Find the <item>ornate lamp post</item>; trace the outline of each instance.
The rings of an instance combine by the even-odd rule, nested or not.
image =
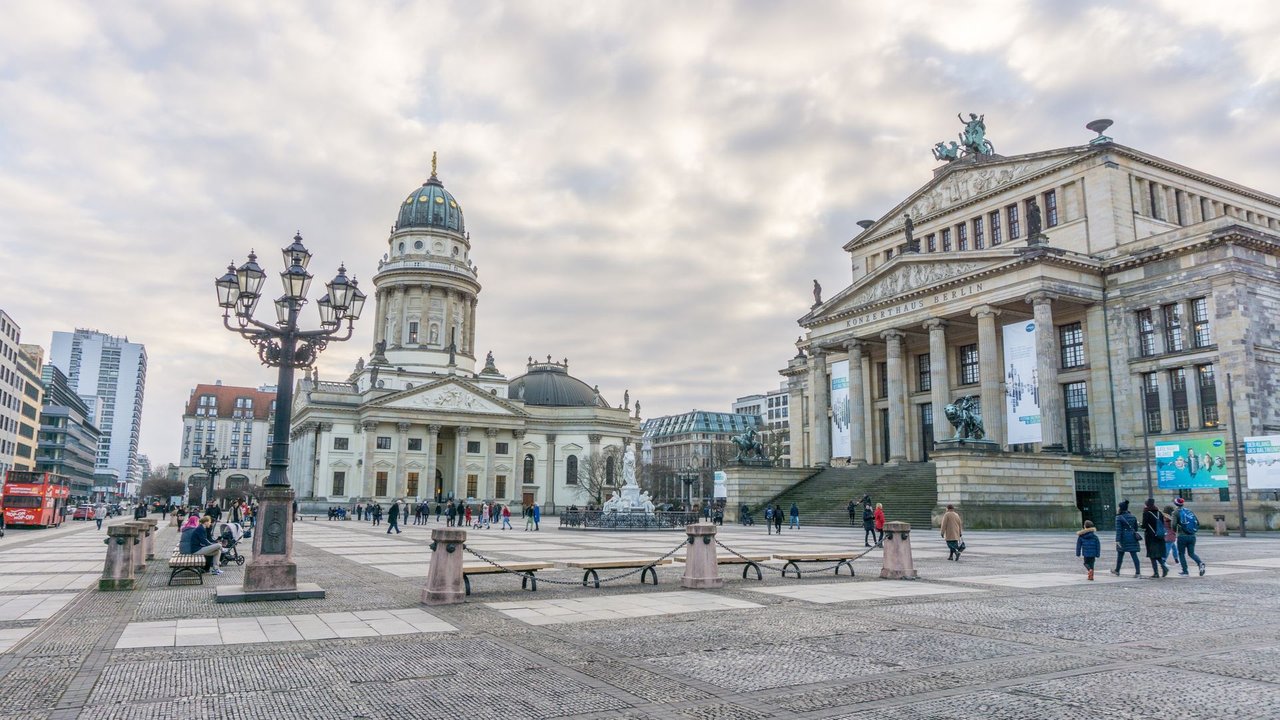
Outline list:
[[[354,321],[359,318],[366,299],[354,279],[347,279],[345,267],[340,266],[337,274],[326,286],[327,293],[317,301],[321,329],[300,331],[298,321],[312,276],[306,269],[311,257],[299,233],[282,252],[286,270],[280,273],[284,293],[273,302],[277,319],[272,325],[253,318],[266,276],[253,252],[239,269],[230,264],[225,275],[215,281],[219,305],[224,311],[224,326],[251,341],[264,365],[279,368],[269,474],[259,504],[259,531],[253,537],[253,557],[246,567],[243,588],[219,588],[218,601],[236,601],[248,599],[290,599],[302,597],[323,597],[323,591],[313,584],[299,589],[292,554],[292,534],[294,493],[287,476],[289,427],[291,423],[294,369],[311,367],[329,341],[346,341],[352,336]],[[345,322],[345,334],[337,338]],[[236,325],[229,320],[234,312]]]
[[[685,508],[686,512],[691,510],[693,506],[692,499],[692,485],[699,480],[698,471],[692,466],[687,466],[680,474],[680,480],[683,482],[685,490]]]
[[[202,505],[206,504],[213,498],[216,487],[216,478],[219,473],[227,468],[229,464],[229,457],[225,454],[219,459],[212,446],[206,445],[205,453],[200,459],[200,467],[205,471],[207,478],[207,486],[205,496],[202,500]]]

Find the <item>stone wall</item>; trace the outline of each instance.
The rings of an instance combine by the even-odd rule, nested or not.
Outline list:
[[[736,522],[738,518],[738,508],[744,503],[750,506],[755,506],[773,498],[786,490],[819,472],[817,468],[788,468],[737,466],[729,466],[724,469],[726,476],[726,495],[725,521]]]

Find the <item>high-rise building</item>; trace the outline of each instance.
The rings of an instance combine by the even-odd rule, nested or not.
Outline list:
[[[44,352],[40,346],[23,344],[19,347],[17,368],[23,385],[20,400],[20,408],[13,460],[13,469],[30,471],[36,468],[37,437],[39,429],[43,390],[41,372],[43,364]]]
[[[92,419],[90,410],[84,399],[73,391],[64,373],[51,363],[42,367],[43,402],[36,459],[36,471],[65,475],[71,479],[71,496],[82,498],[90,497],[95,481],[95,463],[100,434]]]
[[[19,354],[20,328],[7,313],[0,309],[0,478],[13,466],[17,443],[19,421],[24,384],[19,366],[20,362]]]
[[[137,459],[147,362],[145,346],[93,330],[77,329],[74,333],[54,332],[49,361],[65,373],[73,390],[84,398],[99,419],[100,436],[95,463],[97,474],[105,476],[115,471],[120,486],[116,491],[125,495],[134,495],[141,478],[137,465]]]

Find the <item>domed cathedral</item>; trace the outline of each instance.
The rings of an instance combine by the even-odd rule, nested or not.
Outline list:
[[[614,407],[593,387],[569,374],[569,360],[527,361],[524,375],[508,380],[490,352],[477,372],[476,323],[480,284],[461,205],[439,179],[433,153],[431,176],[403,200],[375,276],[374,343],[368,358],[360,358],[345,381],[326,381],[309,372],[296,389],[290,452],[290,477],[302,504],[329,505],[350,503],[462,499],[522,505],[539,504],[549,511],[591,500],[582,482],[588,457],[618,450],[639,436],[639,402],[633,417],[628,399]]]

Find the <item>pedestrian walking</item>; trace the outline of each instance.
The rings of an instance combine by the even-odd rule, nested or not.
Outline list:
[[[1167,576],[1168,568],[1164,558],[1166,552],[1165,537],[1165,527],[1163,516],[1157,507],[1153,498],[1148,498],[1145,503],[1141,524],[1143,531],[1146,554],[1151,563],[1153,571],[1153,577],[1160,578]]]
[[[488,530],[491,526],[491,505],[486,500],[482,505],[476,521],[476,528],[479,529],[482,527]]]
[[[413,525],[421,525],[422,523],[423,512],[421,503],[419,503],[414,505],[414,518]]]
[[[1185,500],[1180,497],[1175,500],[1176,509],[1174,515],[1174,523],[1177,537],[1176,542],[1181,570],[1179,574],[1186,577],[1189,573],[1186,560],[1189,555],[1196,564],[1201,577],[1206,573],[1206,565],[1195,552],[1196,542],[1199,524],[1197,516],[1190,508],[1185,507]]]
[[[398,523],[401,513],[401,506],[398,500],[390,505],[388,516],[387,535],[394,529],[397,534],[401,533]]]
[[[472,523],[472,513],[470,505],[465,505],[464,510],[464,522],[463,527],[470,527]]]
[[[963,551],[962,543],[963,531],[963,523],[962,518],[953,505],[948,504],[940,524],[941,535],[946,542],[949,552],[949,560],[958,561]]]
[[[1096,533],[1093,521],[1085,521],[1083,529],[1077,532],[1076,557],[1083,557],[1083,564],[1087,571],[1087,580],[1094,581],[1095,562],[1100,555],[1100,541]]]
[[[383,516],[383,511],[380,504],[376,503],[373,503],[372,508],[373,509],[372,516],[372,525],[376,527],[380,524]]]
[[[799,509],[797,504],[793,502],[789,511],[789,529],[793,528],[798,530],[800,526],[799,515]]]
[[[856,527],[856,521],[858,510],[858,506],[856,502],[851,499],[848,504],[847,509],[849,521],[851,527]]]
[[[510,520],[511,515],[509,505],[504,505],[501,510],[502,520],[501,530],[509,529],[513,529]]]
[[[443,505],[438,499],[435,505],[435,521],[440,523]]]
[[[532,518],[534,531],[540,531],[540,523],[541,513],[540,506],[535,503],[532,508]]]
[[[445,510],[447,527],[454,527],[456,520],[457,510],[452,499],[450,499]]]
[[[764,512],[766,529],[767,529],[767,534],[772,534],[773,524],[773,508],[767,505]]]
[[[869,500],[864,502],[862,512],[862,520],[864,531],[864,547],[871,547],[870,539],[875,538],[874,510]]]
[[[1129,512],[1129,500],[1124,500],[1119,505],[1119,510],[1115,519],[1115,539],[1117,554],[1116,566],[1110,573],[1119,576],[1125,554],[1129,554],[1132,558],[1135,569],[1135,577],[1141,577],[1138,553],[1140,546],[1138,531],[1139,524],[1134,515]]]
[[[884,536],[885,514],[881,503],[876,503],[874,513],[874,528],[877,534],[876,545],[882,544]]]
[[[105,503],[100,502],[94,507],[93,516],[97,526],[97,529],[101,529],[108,512]]]
[[[1165,526],[1166,563],[1178,561],[1177,544],[1177,534],[1175,529],[1173,516],[1175,509],[1173,505],[1166,505],[1163,510],[1163,518]]]
[[[531,531],[533,527],[532,507],[525,506],[522,510],[522,514],[525,519],[525,531]]]
[[[363,521],[364,517],[364,505],[361,503],[357,503],[355,510],[355,513],[357,517],[357,520]]]
[[[775,504],[773,507],[773,516],[775,533],[780,535],[782,525],[783,513],[779,505]]]

